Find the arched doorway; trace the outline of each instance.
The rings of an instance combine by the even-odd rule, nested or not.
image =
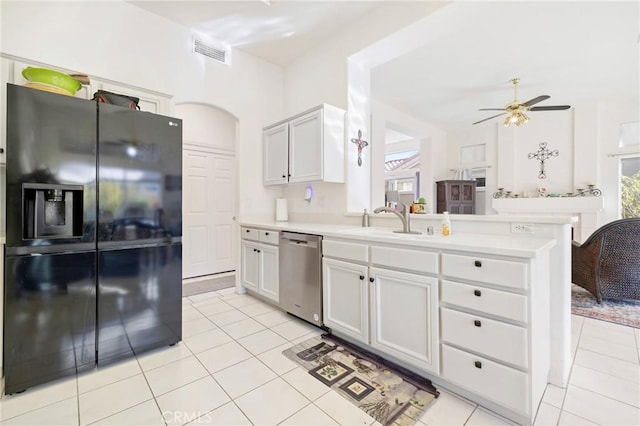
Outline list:
[[[237,257],[235,236],[236,232],[237,192],[236,159],[237,119],[226,111],[209,105],[197,103],[184,103],[175,106],[175,115],[183,120],[183,278],[191,278],[236,270]]]

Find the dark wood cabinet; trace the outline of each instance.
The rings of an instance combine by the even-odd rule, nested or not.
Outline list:
[[[437,206],[437,213],[441,213],[447,211],[452,214],[475,214],[476,181],[464,180],[446,180],[436,182]]]

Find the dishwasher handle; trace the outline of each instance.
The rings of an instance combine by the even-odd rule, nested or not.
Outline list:
[[[287,232],[281,232],[280,237],[280,245],[290,245],[307,248],[318,248],[322,237],[317,235],[303,234]]]

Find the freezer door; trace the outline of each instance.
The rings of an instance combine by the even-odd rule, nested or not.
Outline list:
[[[99,251],[98,320],[98,364],[103,365],[138,354],[151,349],[174,344],[181,340],[182,314],[182,285],[181,276],[182,248],[180,244],[152,247],[144,247],[116,250]]]
[[[97,118],[95,102],[34,89],[7,84],[7,118],[6,127],[7,135],[6,188],[6,239],[7,253],[28,254],[29,250],[13,250],[32,246],[47,247],[84,243],[95,248],[96,184],[96,132]],[[38,214],[35,193],[45,189],[58,188],[71,197],[65,204],[66,212],[63,223],[57,222],[53,224],[68,231],[44,238],[28,230],[38,219]],[[80,248],[65,247],[64,250],[84,250]],[[47,219],[51,219],[51,213],[60,213],[48,210]],[[47,207],[54,207],[56,203],[47,203]]]
[[[182,122],[178,119],[128,109],[111,105],[100,104],[98,117],[99,137],[98,151],[99,207],[98,245],[102,248],[133,245],[143,242],[169,242],[182,235]]]
[[[5,392],[9,394],[68,375],[94,367],[96,347],[95,341],[96,313],[95,272],[96,252],[43,255],[38,256],[6,257],[5,268],[4,347]]]

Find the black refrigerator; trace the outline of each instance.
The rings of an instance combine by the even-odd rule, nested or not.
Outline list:
[[[3,359],[6,394],[12,393],[64,376],[129,357],[147,350],[177,343],[181,338],[182,122],[178,119],[7,84],[6,230],[4,312],[4,344]]]

